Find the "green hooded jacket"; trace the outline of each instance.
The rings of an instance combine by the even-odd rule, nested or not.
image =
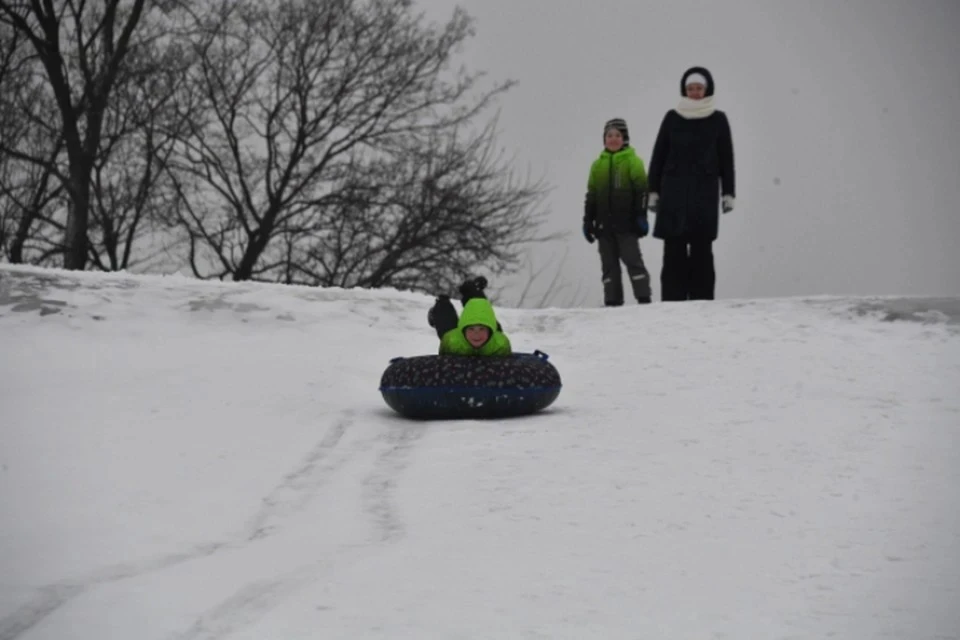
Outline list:
[[[584,221],[593,223],[596,232],[636,233],[636,222],[639,217],[646,217],[646,194],[648,186],[647,177],[643,161],[630,146],[625,146],[616,152],[611,152],[605,149],[592,164],[589,175],[585,203]]]
[[[459,319],[457,327],[446,332],[441,339],[439,355],[509,356],[513,353],[509,339],[503,332],[497,330],[497,320],[492,306],[488,299],[481,298],[471,298],[465,305]],[[479,324],[488,327],[491,333],[490,339],[480,348],[474,348],[466,338],[464,331],[466,327]]]

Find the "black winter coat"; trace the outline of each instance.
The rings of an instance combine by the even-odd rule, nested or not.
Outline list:
[[[732,137],[727,116],[720,110],[704,118],[688,120],[672,109],[664,117],[655,143],[649,170],[649,192],[659,194],[659,201],[653,233],[654,237],[662,239],[693,237],[714,240],[718,237],[720,193],[735,197],[735,176]]]

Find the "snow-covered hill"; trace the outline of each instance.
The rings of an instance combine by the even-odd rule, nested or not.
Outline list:
[[[377,392],[380,375],[393,356],[436,352],[437,339],[424,321],[431,299],[405,292],[327,290],[116,274],[73,273],[3,266],[0,280],[0,640],[403,638],[957,638],[960,626],[960,299],[811,298],[629,306],[619,309],[499,310],[516,350],[547,352],[563,377],[564,389],[553,407],[533,417],[501,421],[409,422],[389,411]]]

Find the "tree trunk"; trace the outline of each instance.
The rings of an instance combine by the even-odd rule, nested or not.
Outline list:
[[[10,245],[9,252],[9,259],[12,264],[23,264],[23,251],[27,240],[30,236],[30,229],[35,218],[35,212],[24,210],[16,231]]]
[[[68,209],[68,217],[65,231],[64,262],[64,269],[71,270],[84,270],[87,264],[89,215],[89,180],[77,180],[82,183],[74,186],[75,192]]]
[[[275,212],[265,215],[259,229],[252,235],[239,264],[233,275],[233,281],[245,281],[251,279],[253,270],[268,244],[276,216]]]

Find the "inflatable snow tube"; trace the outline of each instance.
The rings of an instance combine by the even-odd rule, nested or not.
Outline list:
[[[501,418],[532,414],[551,405],[559,395],[562,385],[559,373],[544,353],[536,350],[533,354],[517,353],[507,357],[484,357],[433,355],[394,358],[383,373],[379,389],[388,406],[405,417],[421,419],[456,419]]]

